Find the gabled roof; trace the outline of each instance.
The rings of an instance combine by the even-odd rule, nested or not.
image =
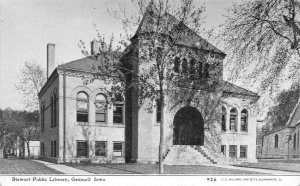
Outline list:
[[[159,32],[159,33],[171,36],[172,38],[176,38],[179,40],[175,42],[180,45],[197,48],[202,50],[209,51],[217,53],[224,55],[227,55],[222,51],[220,50],[216,47],[211,44],[192,30],[187,26],[183,24],[182,25],[178,19],[177,19],[172,15],[168,13],[163,14],[159,21],[161,21],[159,30],[156,31],[155,24],[156,19],[154,19],[155,14],[157,14],[157,9],[154,4],[152,0],[146,9],[146,11],[136,32],[133,38],[137,36],[137,35],[154,32]],[[180,24],[181,28],[179,33],[171,29],[177,28]],[[178,34],[176,35],[176,37],[174,33]]]
[[[68,69],[84,71],[88,72],[92,72],[93,67],[99,65],[99,60],[98,62],[94,56],[89,56],[84,58],[83,58],[66,63],[58,66],[58,68]]]
[[[227,81],[223,81],[223,84],[222,88],[224,93],[231,93],[243,95],[257,97],[259,97],[257,93],[253,92],[238,86],[231,83]]]
[[[299,124],[300,124],[300,97],[298,101],[298,102],[294,108],[292,113],[290,115],[288,122],[286,124],[287,127],[294,127]]]

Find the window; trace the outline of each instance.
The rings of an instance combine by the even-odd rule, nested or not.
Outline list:
[[[278,148],[278,135],[276,133],[275,137],[275,141],[274,146],[276,148]]]
[[[53,98],[54,100],[53,106],[54,108],[54,114],[53,112],[54,116],[54,126],[52,127],[56,127],[57,125],[57,94],[55,93]]]
[[[247,132],[248,130],[248,111],[245,109],[243,109],[241,113],[241,131]]]
[[[190,69],[189,67],[190,71],[190,77],[191,79],[195,79],[195,74],[196,76],[195,69],[195,59],[191,59],[193,60],[190,60]]]
[[[88,156],[88,145],[87,141],[77,141],[77,156],[79,157],[83,157],[81,156],[86,157]]]
[[[247,145],[241,145],[240,148],[240,158],[247,158]]]
[[[40,142],[40,153],[43,157],[45,155],[44,142]]]
[[[98,156],[106,156],[106,153],[107,149],[106,151],[107,142],[103,141],[96,141],[95,144],[95,155]]]
[[[51,142],[51,157],[56,157],[56,140],[52,141]]]
[[[79,92],[77,95],[77,121],[80,122],[88,122],[88,95],[84,92]]]
[[[116,157],[122,157],[122,143],[120,142],[116,142],[114,143],[113,144],[113,156]]]
[[[96,118],[96,123],[103,122],[101,123],[105,123],[107,118],[106,115],[107,109],[106,111],[107,103],[105,95],[101,94],[98,94],[96,97],[95,103],[95,107],[96,113],[95,112]]]
[[[205,78],[209,78],[209,64],[206,63],[204,66],[204,76]]]
[[[202,67],[203,69],[203,64],[200,60],[198,68],[198,72],[199,78],[202,78],[203,76],[203,72],[201,71],[203,71]]]
[[[229,130],[233,131],[237,131],[237,110],[234,108],[233,107],[230,111],[230,123]]]
[[[222,119],[221,123],[222,122],[221,124],[222,126],[221,125],[222,131],[226,131],[226,108],[224,107],[222,107]]]
[[[122,95],[118,94],[120,95],[116,95],[115,101],[113,107],[113,123],[118,124],[123,124],[123,100]]]
[[[298,140],[296,141],[298,141],[297,145],[297,149],[299,149],[299,131],[298,133]]]
[[[42,105],[40,109],[41,124],[41,132],[44,132],[45,129],[44,120],[45,122],[44,117],[44,103],[40,104]]]
[[[237,156],[237,146],[235,145],[229,145],[229,157],[234,158],[238,157]]]
[[[53,141],[51,141],[51,157],[53,157]]]
[[[174,72],[179,73],[180,65],[180,58],[179,57],[175,57],[174,62]]]
[[[161,122],[161,102],[162,101],[158,100],[156,102],[156,122]]]
[[[182,64],[182,73],[187,73],[187,61],[184,57]]]
[[[293,145],[293,149],[296,150],[296,132],[294,135]]]
[[[56,119],[57,117],[56,118],[57,113],[55,112],[57,112],[56,108],[57,110],[56,105],[56,93],[53,93],[52,97],[51,95],[51,128],[56,127]]]
[[[226,158],[226,145],[221,145],[221,152]]]
[[[51,113],[51,129],[53,127],[54,123],[54,105],[53,107],[54,103],[53,95],[51,95],[50,101],[51,99],[50,103],[51,101],[50,105]]]

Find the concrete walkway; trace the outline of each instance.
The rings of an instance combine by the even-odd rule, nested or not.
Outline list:
[[[70,167],[65,165],[52,163],[44,161],[36,160],[32,160],[40,163],[41,163],[45,165],[50,168],[54,169],[61,172],[65,174],[76,175],[91,175],[94,173],[91,173],[81,170]]]
[[[261,173],[265,174],[278,175],[300,175],[300,173],[296,172],[287,171],[273,170],[267,169],[255,168],[241,167],[229,165],[223,165],[213,164],[213,166],[224,168],[233,169],[248,171],[252,171]]]

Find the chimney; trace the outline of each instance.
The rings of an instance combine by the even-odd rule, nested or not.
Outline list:
[[[96,40],[95,38],[91,43],[91,55],[99,54],[101,49],[102,49],[101,42]]]
[[[49,78],[49,77],[55,68],[55,44],[48,43],[47,46],[47,78]]]

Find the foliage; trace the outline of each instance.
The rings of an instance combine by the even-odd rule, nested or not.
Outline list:
[[[283,91],[278,95],[277,99],[277,103],[275,106],[271,107],[268,113],[268,117],[269,121],[272,125],[273,130],[274,129],[279,128],[285,126],[287,122],[290,117],[290,115],[295,107],[300,97],[300,88],[298,83],[295,83],[290,89]]]
[[[22,142],[28,143],[37,136],[38,132],[38,112],[36,111],[31,112],[23,111],[16,111],[9,108],[8,108],[4,110],[0,110],[1,111],[0,120],[0,132],[1,146],[5,148],[5,147],[10,144],[7,144],[11,142],[14,144],[19,144],[18,139],[22,141],[21,142],[20,147],[22,147]],[[29,157],[30,159],[30,151],[27,149],[28,151]]]
[[[128,19],[125,8],[118,11],[111,12],[113,16],[122,20],[127,37],[121,43],[126,49],[120,54],[122,47],[112,47],[114,37],[107,39],[98,32],[98,40],[101,44],[99,47],[100,54],[92,56],[99,61],[99,65],[92,69],[98,72],[93,78],[102,80],[109,85],[109,90],[106,90],[110,96],[118,93],[138,95],[137,104],[139,108],[144,108],[150,112],[152,112],[154,102],[158,99],[161,104],[160,140],[159,151],[160,173],[163,173],[163,154],[165,149],[164,140],[164,126],[168,125],[164,119],[164,114],[167,104],[174,104],[173,108],[180,104],[189,105],[192,103],[200,105],[208,108],[203,108],[206,125],[208,125],[210,119],[215,118],[211,116],[217,109],[220,102],[220,96],[216,96],[212,95],[221,84],[222,80],[222,61],[225,55],[212,46],[205,40],[197,35],[200,30],[200,26],[203,20],[204,7],[195,7],[193,0],[182,0],[179,5],[173,2],[159,0],[155,2],[153,1],[147,2],[139,0],[133,1],[138,7],[138,13]],[[190,61],[183,61],[179,68],[174,64],[175,57],[185,57]],[[85,43],[81,41],[82,52],[87,55]],[[129,30],[136,30],[133,35]]]
[[[23,97],[23,101],[26,109],[30,110],[31,111],[40,109],[39,108],[39,103],[38,94],[40,90],[46,81],[46,77],[45,72],[40,65],[34,62],[25,62],[24,67],[21,71],[21,76],[20,80],[16,85],[16,89],[21,93]]]
[[[225,39],[226,47],[226,51],[231,51],[227,63],[230,68],[231,78],[243,78],[245,83],[255,85],[259,83],[261,91],[273,91],[269,87],[276,86],[283,79],[296,77],[299,67],[297,60],[300,56],[300,4],[299,0],[256,0],[252,1],[243,1],[236,4],[229,11],[226,22],[223,26],[224,30],[221,39]],[[255,80],[261,79],[260,83]]]

